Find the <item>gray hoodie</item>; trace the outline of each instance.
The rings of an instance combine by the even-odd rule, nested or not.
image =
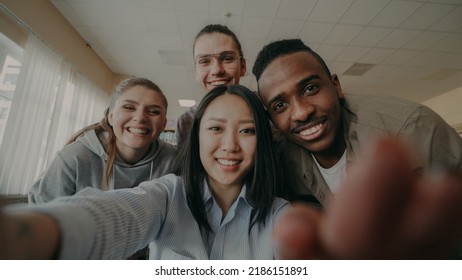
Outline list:
[[[57,197],[72,195],[86,187],[90,187],[102,189],[102,182],[104,166],[105,162],[108,157],[104,148],[97,136],[95,130],[90,130],[80,137],[73,143],[66,146],[59,152],[49,168],[45,172],[33,185],[29,193],[29,203],[40,203],[47,202]],[[172,145],[159,140],[151,144],[152,146],[149,153],[141,160],[134,164],[125,163],[118,155],[115,160],[112,172],[112,177],[109,181],[109,189],[131,188],[137,186],[140,182],[151,180],[160,177],[165,174],[172,164],[177,152],[176,148]]]

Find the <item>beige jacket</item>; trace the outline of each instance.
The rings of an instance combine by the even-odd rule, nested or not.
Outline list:
[[[409,139],[415,148],[416,162],[415,169],[446,168],[462,170],[462,138],[437,114],[423,105],[406,100],[390,97],[351,95],[347,95],[342,111],[342,120],[344,127],[344,135],[347,146],[347,165],[353,160],[362,147],[373,137],[381,134],[400,135]],[[326,183],[308,151],[287,141],[282,141],[278,145],[284,177],[284,188],[287,193],[287,199],[292,200],[318,201],[321,205],[325,205],[327,199],[332,193]]]

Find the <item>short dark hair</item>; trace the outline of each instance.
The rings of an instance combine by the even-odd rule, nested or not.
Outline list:
[[[292,54],[298,52],[306,52],[312,55],[321,65],[324,69],[330,78],[332,76],[330,71],[327,65],[323,59],[314,51],[309,47],[303,43],[301,39],[285,39],[283,40],[275,41],[268,44],[260,51],[256,59],[253,67],[252,72],[255,76],[257,81],[259,80],[263,72],[269,65],[272,62],[277,58],[286,55]]]
[[[234,32],[230,30],[227,26],[219,24],[210,24],[208,25],[207,25],[201,30],[199,32],[196,36],[194,40],[193,49],[193,56],[194,54],[194,48],[197,41],[200,37],[206,34],[219,33],[221,33],[230,36],[233,40],[237,48],[239,53],[238,55],[242,57],[243,58],[244,57],[241,45],[237,37]]]
[[[244,179],[246,186],[246,198],[253,207],[252,214],[252,227],[256,222],[260,225],[265,225],[266,220],[271,211],[272,204],[277,193],[279,193],[282,186],[280,165],[277,163],[274,145],[272,140],[270,124],[266,111],[258,97],[254,92],[242,85],[229,85],[215,88],[208,92],[199,104],[191,127],[186,138],[185,143],[181,147],[173,168],[174,173],[182,177],[185,188],[188,205],[200,228],[210,233],[211,228],[208,222],[207,216],[203,201],[203,192],[202,185],[207,175],[200,159],[199,142],[199,130],[203,115],[209,104],[217,97],[227,94],[232,94],[241,97],[248,105],[252,113],[255,126],[257,142],[255,156],[255,162],[253,168],[249,171]]]

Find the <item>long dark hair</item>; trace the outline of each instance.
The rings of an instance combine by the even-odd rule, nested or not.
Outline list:
[[[244,180],[247,187],[246,192],[246,198],[253,207],[251,228],[255,223],[264,226],[276,194],[281,185],[280,170],[275,157],[275,152],[272,140],[270,124],[265,110],[256,94],[247,88],[241,85],[233,85],[216,88],[207,93],[198,106],[192,125],[186,139],[185,143],[181,148],[175,164],[172,171],[183,178],[188,205],[200,228],[208,233],[211,229],[207,216],[203,200],[203,189],[202,185],[207,174],[200,160],[199,141],[199,129],[203,115],[210,102],[219,96],[226,94],[232,94],[241,97],[251,109],[255,125],[257,142],[253,169],[249,171]]]

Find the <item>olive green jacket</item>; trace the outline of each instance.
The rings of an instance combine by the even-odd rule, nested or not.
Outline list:
[[[424,105],[406,100],[393,97],[353,95],[347,95],[342,108],[342,119],[344,131],[344,136],[347,147],[347,166],[355,157],[364,145],[368,143],[374,136],[387,134],[404,136],[409,139],[415,149],[416,161],[415,170],[424,170],[432,168],[446,168],[462,170],[462,138],[438,115]],[[302,148],[285,140],[278,143],[283,173],[284,189],[286,193],[286,198],[290,200],[305,200],[325,205],[327,199],[332,193],[327,185],[309,152]]]

